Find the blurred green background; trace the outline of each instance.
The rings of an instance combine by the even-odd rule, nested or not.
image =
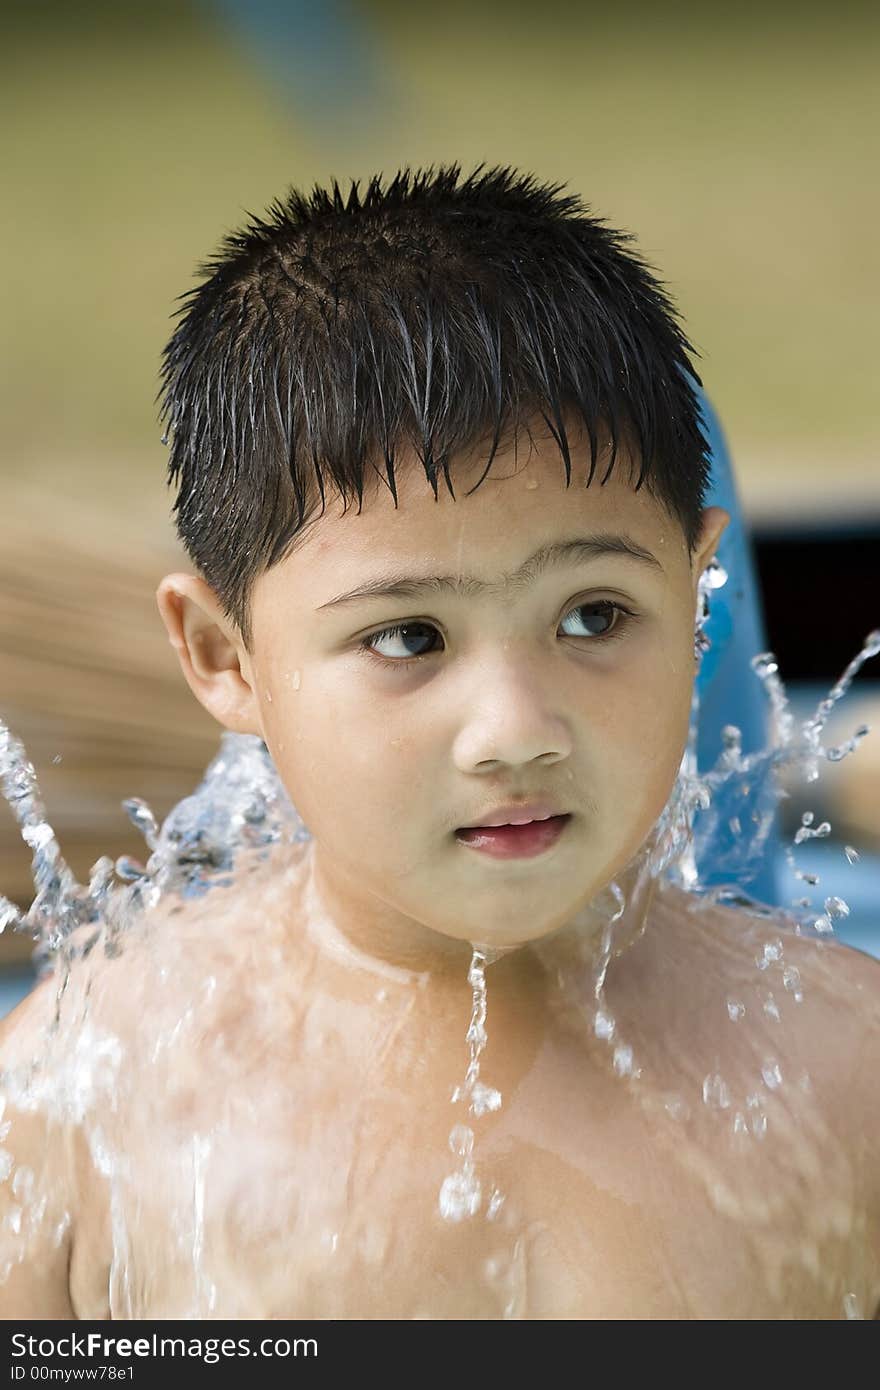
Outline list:
[[[4,7],[0,115],[4,143],[2,371],[3,600],[0,604],[0,711],[26,741],[74,868],[83,876],[97,854],[144,851],[118,808],[122,795],[145,795],[160,816],[196,782],[220,735],[185,687],[154,607],[153,590],[164,570],[186,564],[174,541],[156,404],[159,358],[179,296],[221,236],[289,188],[443,161],[506,163],[567,184],[611,224],[632,232],[684,314],[701,376],[728,435],[747,514],[756,517],[878,506],[878,436],[875,379],[878,307],[878,9],[864,5],[731,6],[448,3],[434,7],[379,0],[351,4],[237,3],[44,3]],[[0,886],[25,895],[30,864],[1,806]]]
[[[632,231],[679,303],[702,359],[701,373],[726,425],[748,506],[772,505],[785,493],[867,488],[874,482],[877,456],[876,391],[880,10],[863,6],[733,7],[456,3],[435,7],[371,0],[339,10],[338,21],[355,24],[359,53],[340,36],[336,65],[349,64],[336,86],[331,53],[321,102],[301,81],[302,46],[289,22],[297,1],[257,9],[286,13],[292,39],[286,79],[283,42],[275,43],[274,68],[225,3],[40,3],[5,14],[0,100],[5,149],[3,234],[7,307],[3,317],[4,469],[109,471],[115,491],[161,498],[162,456],[153,406],[158,358],[176,296],[190,286],[195,264],[248,211],[260,211],[287,187],[444,160],[514,164],[568,184],[611,223]],[[350,70],[373,73],[373,92],[348,96]]]

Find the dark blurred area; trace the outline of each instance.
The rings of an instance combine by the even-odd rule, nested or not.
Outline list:
[[[820,521],[766,524],[754,528],[751,540],[761,588],[768,648],[773,651],[787,680],[814,682],[830,686],[860,649],[869,633],[880,625],[880,507],[876,514],[823,525]],[[866,666],[860,681],[878,686],[880,669],[876,661]]]

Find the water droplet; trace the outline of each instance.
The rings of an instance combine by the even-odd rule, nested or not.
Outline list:
[[[594,1025],[594,1032],[596,1037],[605,1040],[609,1040],[613,1037],[615,1030],[615,1020],[606,1013],[600,1009],[595,1016]]]
[[[843,1304],[846,1319],[851,1320],[859,1320],[864,1319],[864,1313],[862,1312],[860,1303],[854,1292],[849,1292],[844,1295]]]
[[[615,1073],[620,1076],[624,1076],[632,1074],[633,1070],[633,1050],[629,1045],[621,1044],[616,1047],[613,1057],[613,1065]]]
[[[481,1204],[481,1185],[472,1172],[464,1171],[447,1176],[443,1183],[439,1195],[439,1208],[441,1216],[447,1221],[458,1222],[469,1216],[477,1215]]]
[[[814,814],[811,810],[803,813],[801,820],[802,820],[802,825],[806,826],[810,826],[813,824]]]
[[[664,1108],[671,1118],[679,1122],[688,1118],[690,1114],[690,1108],[684,1099],[679,1095],[675,1093],[669,1093],[664,1100]]]
[[[787,966],[783,972],[783,983],[786,990],[791,993],[796,1003],[803,1002],[803,994],[801,988],[801,979],[799,971],[796,967]]]
[[[727,1084],[719,1074],[709,1074],[704,1078],[702,1090],[704,1104],[714,1109],[725,1109],[729,1108],[731,1101],[729,1088]]]
[[[291,683],[293,689],[299,691],[301,684],[301,675],[299,670],[296,670],[293,676]]]
[[[16,1170],[11,1183],[12,1190],[15,1196],[21,1198],[26,1202],[30,1196],[34,1183],[34,1172],[26,1166],[19,1166]]]
[[[759,970],[766,970],[770,965],[781,961],[783,954],[783,942],[779,939],[770,942],[764,943],[760,956],[756,957],[756,965]]]
[[[745,1135],[749,1132],[746,1119],[742,1112],[738,1111],[734,1115],[733,1129],[735,1135]]]
[[[21,836],[30,847],[36,851],[43,849],[53,841],[54,837],[51,827],[45,823],[32,826],[22,826],[21,831]]]
[[[505,1201],[505,1196],[497,1189],[493,1189],[490,1195],[486,1216],[488,1220],[494,1221],[497,1217]]]
[[[767,1130],[767,1119],[760,1096],[752,1092],[746,1100],[749,1127],[754,1138],[762,1139],[765,1135]]]
[[[764,1062],[761,1071],[762,1078],[769,1089],[777,1089],[782,1083],[783,1078],[779,1064],[773,1059],[769,1059]]]
[[[724,586],[728,581],[728,574],[720,564],[716,560],[712,560],[703,572],[701,580],[705,587],[711,590],[716,590]]]
[[[52,762],[55,766],[62,762],[62,754],[55,754],[52,758]]]
[[[731,998],[727,999],[727,1009],[728,1015],[731,1021],[739,1021],[744,1016],[746,1011],[745,1006],[741,1001]]]
[[[831,826],[829,822],[825,821],[813,829],[809,824],[803,824],[793,837],[793,844],[798,845],[809,839],[818,838],[826,838],[831,832]]]
[[[455,1125],[450,1133],[448,1143],[452,1152],[458,1156],[466,1157],[473,1151],[474,1133],[472,1129],[464,1125]]]
[[[767,1017],[774,1021],[780,1021],[780,1013],[778,1007],[772,994],[770,994],[763,1004],[763,1011]]]
[[[848,917],[850,914],[850,908],[846,901],[841,898],[836,896],[825,898],[824,906],[826,911],[830,917]]]
[[[859,861],[860,857],[859,852],[853,847],[847,844],[844,848],[844,853],[846,858],[851,865]]]
[[[6,899],[0,900],[0,934],[6,929],[6,927],[18,920],[20,915],[18,908]]]
[[[471,1102],[470,1109],[473,1114],[478,1117],[486,1113],[500,1109],[502,1102],[502,1096],[499,1090],[478,1081],[473,1084],[471,1092]]]

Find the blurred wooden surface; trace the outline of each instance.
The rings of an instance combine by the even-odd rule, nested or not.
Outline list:
[[[91,497],[78,499],[6,479],[3,485],[3,518],[0,524],[0,713],[34,765],[49,820],[58,837],[64,857],[82,883],[99,856],[130,854],[143,861],[149,851],[119,804],[131,795],[145,799],[160,821],[178,800],[192,791],[219,744],[222,730],[199,705],[185,683],[156,606],[155,589],[163,573],[191,568],[168,523],[166,535],[143,516],[101,510]],[[30,854],[5,799],[0,798],[0,891],[25,909],[34,898]],[[21,933],[0,935],[0,964],[28,958],[32,946]]]

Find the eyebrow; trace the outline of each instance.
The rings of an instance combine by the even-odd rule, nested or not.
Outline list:
[[[460,597],[474,598],[499,589],[524,587],[550,570],[609,555],[621,556],[664,572],[658,557],[625,535],[602,533],[543,545],[517,569],[494,584],[467,575],[413,576],[389,574],[339,595],[320,606],[316,611],[331,609],[361,600],[373,598],[389,598],[412,599],[428,595],[449,594]]]

